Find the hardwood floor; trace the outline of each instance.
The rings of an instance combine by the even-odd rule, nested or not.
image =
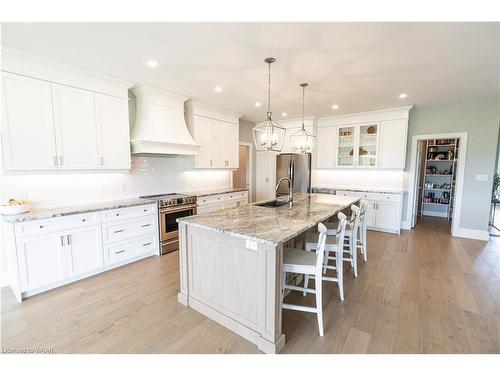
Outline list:
[[[401,236],[375,232],[368,232],[368,262],[359,261],[358,279],[352,277],[349,266],[345,267],[345,302],[339,302],[337,285],[324,283],[324,311],[325,337],[318,337],[316,315],[288,310],[283,312],[283,328],[287,341],[283,353],[500,353],[500,238],[492,238],[488,243],[472,240],[453,238],[449,235],[449,222],[436,219],[424,219],[414,231],[403,231]],[[178,253],[174,253],[159,257],[153,257],[28,299],[18,305],[9,289],[2,289],[1,324],[1,345],[3,349],[40,348],[53,348],[54,353],[261,353],[255,346],[202,315],[177,303],[178,277]],[[314,296],[291,293],[286,300],[314,305]]]

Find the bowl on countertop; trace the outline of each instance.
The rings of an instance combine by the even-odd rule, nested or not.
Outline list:
[[[30,204],[28,203],[23,203],[25,204],[17,205],[0,205],[0,214],[3,215],[16,215],[29,212],[30,210]]]

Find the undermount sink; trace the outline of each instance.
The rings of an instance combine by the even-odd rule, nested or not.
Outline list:
[[[278,200],[274,200],[270,201],[261,203],[255,204],[256,206],[265,207],[278,207],[286,205],[290,204],[289,203],[288,201]]]

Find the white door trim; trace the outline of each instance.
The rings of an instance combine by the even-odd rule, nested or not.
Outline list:
[[[416,135],[412,136],[410,166],[410,175],[408,193],[408,201],[406,213],[406,222],[407,226],[411,226],[412,219],[412,215],[414,208],[415,201],[414,196],[415,192],[417,161],[417,151],[418,143],[420,140],[435,139],[460,138],[460,144],[458,156],[458,167],[456,179],[454,203],[451,232],[453,236],[462,236],[463,231],[460,227],[462,199],[466,157],[468,132],[458,132],[456,133],[451,133]],[[404,229],[412,229],[408,227]]]
[[[250,202],[252,201],[253,193],[253,144],[249,142],[239,142],[239,145],[246,146],[247,146],[249,151],[248,153],[247,174],[247,181],[249,186],[248,201]]]

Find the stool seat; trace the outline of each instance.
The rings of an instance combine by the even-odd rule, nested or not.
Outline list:
[[[318,241],[318,235],[314,233],[307,233],[305,237],[305,240],[306,246],[309,245],[315,247]],[[338,241],[336,236],[327,235],[326,241],[325,245],[330,247],[335,246],[339,243],[336,242]]]
[[[313,252],[306,251],[302,249],[290,248],[284,248],[283,253],[283,270],[287,272],[293,272],[293,268],[294,269],[300,266],[301,270],[302,269],[309,267],[311,268],[311,273],[314,273],[315,269],[316,261],[316,254]],[[316,244],[318,239],[316,234]]]

